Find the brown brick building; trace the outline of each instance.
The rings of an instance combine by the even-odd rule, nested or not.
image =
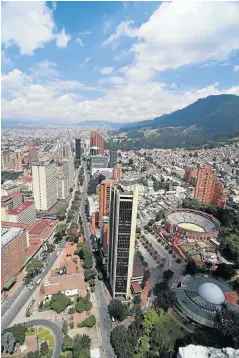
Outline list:
[[[20,271],[23,267],[25,262],[24,233],[24,229],[17,227],[6,228],[2,229],[1,238],[1,289],[10,287],[12,283]]]
[[[206,164],[203,168],[198,168],[197,175],[197,179],[195,191],[194,198],[198,200],[202,203],[213,204],[222,207],[226,205],[227,190],[224,187],[223,183],[218,179],[216,177],[210,164]]]
[[[92,131],[91,133],[90,140],[90,147],[98,147],[99,149],[99,154],[104,154],[105,141],[103,137],[97,132],[96,131]]]
[[[102,219],[102,217],[108,214],[109,213],[110,197],[110,193],[111,187],[114,183],[114,180],[112,180],[108,179],[101,182],[100,189],[100,197],[99,216],[99,222],[101,225]]]

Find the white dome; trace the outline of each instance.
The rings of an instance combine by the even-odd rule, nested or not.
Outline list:
[[[225,301],[225,297],[223,292],[220,287],[215,284],[208,282],[201,284],[198,288],[199,295],[205,300],[210,303],[218,305],[223,303]]]

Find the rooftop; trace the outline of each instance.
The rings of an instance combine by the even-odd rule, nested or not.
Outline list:
[[[9,215],[18,215],[23,212],[23,211],[35,203],[32,201],[25,201],[25,202],[21,204],[17,207],[16,208],[11,210],[10,212],[9,210]]]
[[[8,201],[9,200],[15,199],[16,198],[22,196],[22,193],[18,192],[14,192],[6,196],[2,196],[1,198],[1,202],[4,203]]]
[[[22,229],[18,227],[10,227],[9,229],[3,228],[1,230],[1,248],[3,248],[9,244],[15,239],[17,238],[22,231]]]
[[[18,185],[16,181],[8,180],[10,181],[5,181],[1,186],[1,188],[7,190],[18,186]]]

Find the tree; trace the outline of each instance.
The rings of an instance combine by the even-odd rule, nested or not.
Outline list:
[[[60,292],[56,293],[58,294],[53,294],[51,299],[50,304],[51,309],[59,313],[65,310],[66,308],[70,303],[71,302],[69,298]]]
[[[236,269],[231,266],[224,263],[220,263],[214,273],[215,276],[220,277],[225,280],[229,280],[233,277],[234,277],[236,273]]]
[[[64,340],[63,338],[62,350],[64,351],[68,350],[72,350],[73,346],[73,340],[69,335],[65,335]]]
[[[145,312],[144,317],[143,324],[143,328],[146,335],[148,335],[150,334],[152,329],[154,325],[160,321],[160,318],[158,314],[155,309],[149,309],[149,310]]]
[[[39,351],[34,351],[36,352],[29,352],[26,357],[29,358],[40,358],[40,356]]]
[[[98,274],[98,278],[99,280],[103,280],[103,275],[101,271],[99,271]]]
[[[167,281],[162,282],[158,283],[154,286],[153,293],[154,291],[155,298],[154,303],[156,307],[159,307],[166,311],[170,308],[171,308],[173,304],[175,301],[175,295],[173,291],[169,288]]]
[[[111,333],[111,343],[118,358],[132,358],[132,357],[134,353],[135,347],[137,343],[137,338],[134,333],[130,330],[128,330],[123,326],[116,326]]]
[[[75,308],[76,312],[81,313],[85,310],[85,303],[83,299],[81,299],[75,304]]]
[[[27,275],[28,276],[32,278],[38,274],[41,270],[43,266],[42,261],[37,258],[33,258],[30,262],[26,267]]]
[[[66,209],[62,207],[61,207],[58,212],[58,219],[60,220],[64,220],[66,215]]]
[[[154,219],[150,219],[148,223],[149,226],[152,226],[155,222],[155,220]]]
[[[96,277],[97,273],[95,269],[88,269],[84,271],[85,280],[87,281],[93,278],[94,280]]]
[[[47,355],[48,351],[49,353],[49,348],[47,342],[43,342],[42,344],[41,342],[40,350],[40,354],[44,356]]]
[[[84,322],[85,326],[88,327],[92,327],[96,324],[96,320],[94,315],[92,315],[88,317]]]
[[[92,308],[92,302],[88,300],[85,300],[85,311],[90,311]]]
[[[199,271],[197,266],[195,262],[192,260],[190,261],[188,261],[188,262],[185,269],[185,274],[189,274],[193,276],[194,275]]]
[[[22,344],[24,343],[25,339],[25,335],[27,328],[25,325],[19,324],[17,324],[4,330],[3,333],[8,332],[14,333],[13,334],[15,338],[17,343]]]
[[[12,332],[6,332],[2,337],[2,344],[3,350],[7,353],[13,353],[16,342],[16,340]]]
[[[221,246],[220,245],[220,250],[223,256],[225,256],[228,260],[233,261],[237,264],[239,264],[239,235],[233,234],[232,234],[228,236],[224,238],[223,238]]]
[[[128,162],[129,166],[132,166],[133,164],[133,159],[131,158],[130,157]]]
[[[128,307],[121,302],[120,300],[116,299],[112,299],[108,307],[108,311],[110,316],[113,317],[119,321],[123,321],[128,315],[129,314]]]
[[[67,335],[68,331],[68,324],[66,320],[64,320],[63,325],[62,332],[63,330],[64,335]]]
[[[221,311],[218,312],[216,318],[216,325],[218,329],[222,334],[227,342],[227,346],[231,346],[236,349],[238,349],[239,347],[239,317],[238,313],[230,309],[224,304],[223,303]]]
[[[174,273],[172,270],[168,269],[169,270],[164,271],[163,275],[164,279],[168,280],[173,277]]]

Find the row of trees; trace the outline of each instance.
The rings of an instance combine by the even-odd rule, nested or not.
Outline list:
[[[93,265],[93,255],[89,246],[87,243],[79,243],[77,249],[75,253],[79,255],[80,258],[84,261],[83,265],[84,269],[91,269]]]
[[[26,271],[27,273],[25,279],[25,283],[26,285],[30,283],[33,279],[36,276],[41,272],[43,265],[40,259],[36,258],[33,258],[26,266]]]

